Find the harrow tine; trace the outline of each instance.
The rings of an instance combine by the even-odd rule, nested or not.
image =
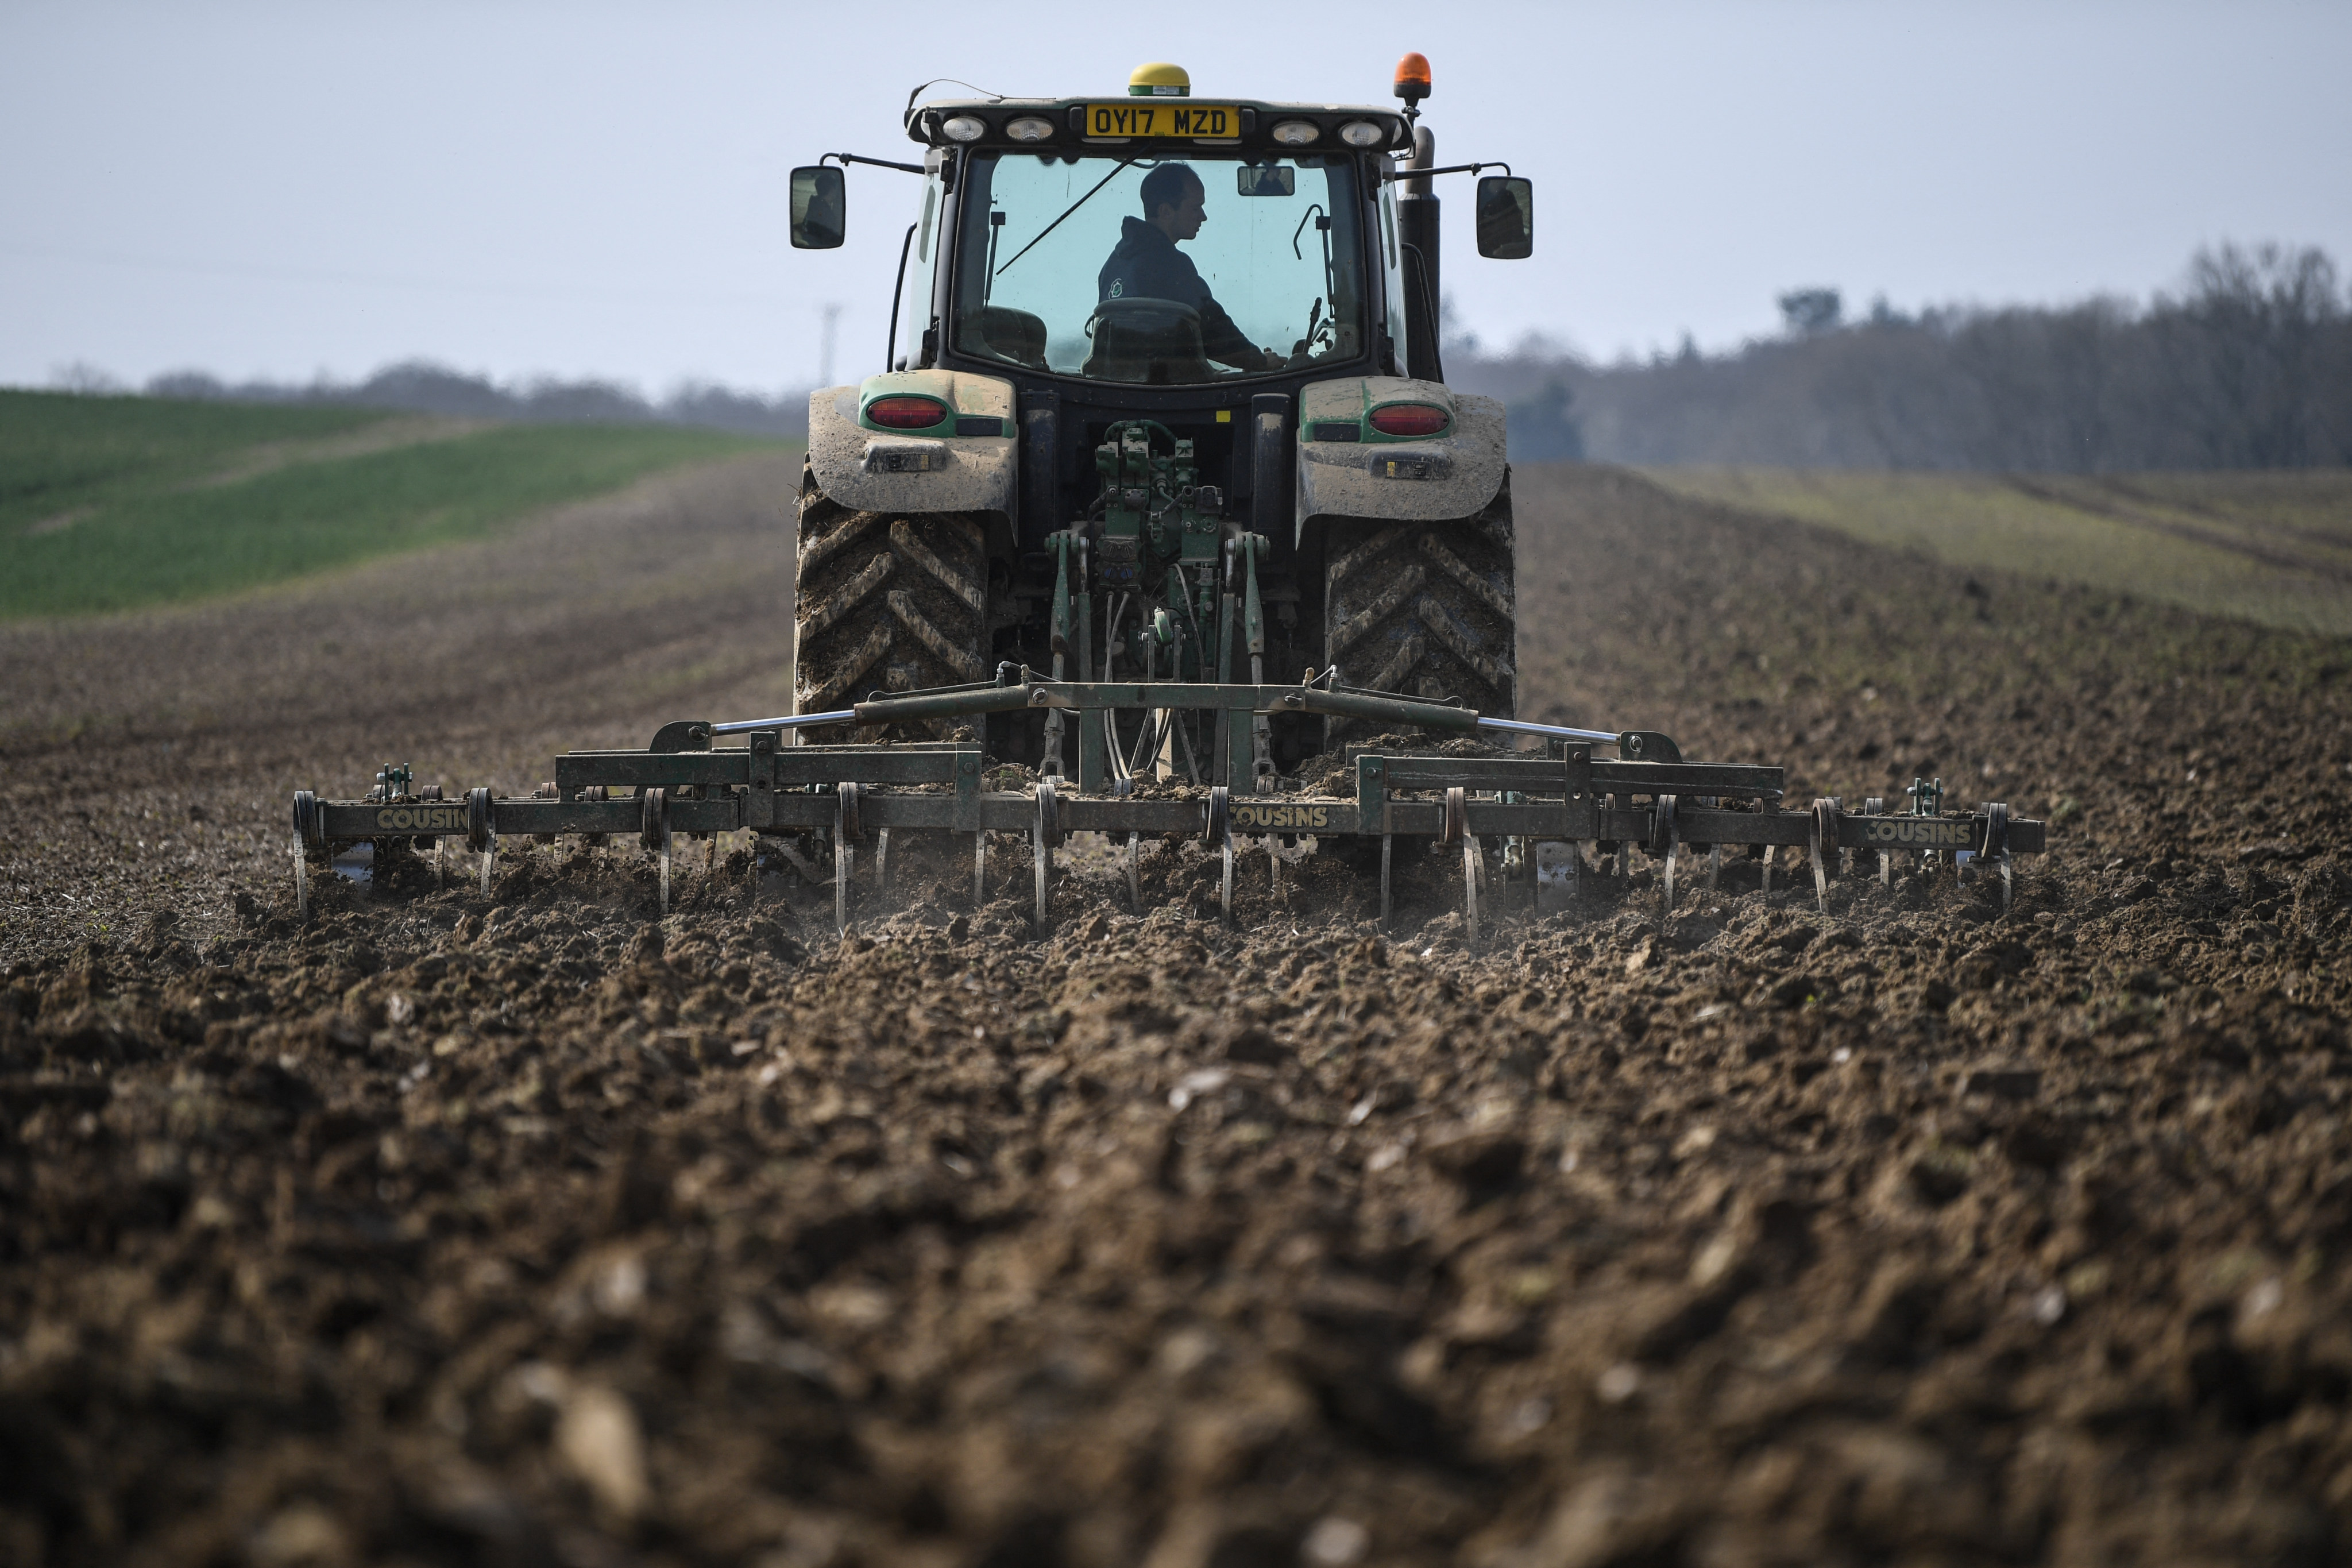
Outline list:
[[[1230,794],[1227,786],[1216,785],[1210,790],[1205,810],[1204,833],[1208,841],[1220,847],[1222,864],[1221,904],[1223,918],[1229,924],[1232,918],[1234,877],[1234,842],[1230,809]]]
[[[1048,930],[1048,907],[1053,868],[1052,847],[1058,836],[1056,776],[1049,773],[1039,779],[1035,794],[1035,816],[1033,829],[1035,908],[1033,926],[1040,937]]]
[[[640,847],[656,856],[659,871],[659,906],[661,915],[666,918],[670,907],[672,862],[672,843],[667,809],[669,794],[666,785],[646,788],[640,799]]]
[[[1891,888],[1891,873],[1892,857],[1889,851],[1882,849],[1877,852],[1880,882],[1883,888]],[[1882,797],[1867,797],[1864,804],[1864,815],[1878,816],[1886,815],[1886,801]]]
[[[1991,858],[1998,867],[2001,881],[2001,910],[2005,918],[2011,907],[2013,888],[2011,861],[2009,842],[2010,807],[2004,803],[1987,803],[1983,808],[1987,820],[1984,855]]]
[[[1391,914],[1391,868],[1393,835],[1384,831],[1381,837],[1381,920],[1384,928],[1389,923]]]
[[[1280,873],[1279,836],[1270,833],[1265,837],[1269,863],[1269,889],[1278,895],[1281,884]]]
[[[492,793],[488,787],[477,787],[467,792],[467,843],[480,854],[479,876],[481,895],[486,900],[489,897],[496,846],[496,837],[493,827]]]
[[[310,880],[305,846],[298,834],[294,841],[295,882],[297,896],[298,923],[307,925],[310,916]]]
[[[974,850],[972,880],[974,906],[977,910],[984,905],[984,882],[986,843],[986,831],[982,829],[973,832]]]
[[[884,826],[877,829],[877,892],[887,890],[887,867],[891,828]]]
[[[1129,832],[1128,849],[1128,875],[1132,910],[1139,916],[1141,914],[1139,869],[1140,851],[1140,832]]]
[[[854,871],[855,851],[837,833],[835,841],[835,900],[837,936],[846,936],[846,902],[849,880]]]
[[[1779,848],[1778,845],[1769,845],[1765,847],[1761,863],[1761,893],[1767,904],[1770,902],[1772,892],[1772,877]]]
[[[1836,823],[1840,815],[1839,803],[1832,797],[1817,797],[1813,804],[1809,845],[1809,857],[1813,868],[1819,910],[1825,918],[1828,914],[1827,888],[1832,858],[1838,853]]]
[[[1662,921],[1670,921],[1674,910],[1676,889],[1676,875],[1680,846],[1675,795],[1663,795],[1655,797],[1654,813],[1654,847],[1662,839],[1664,852],[1664,904]]]
[[[835,855],[835,879],[836,936],[846,936],[846,908],[849,882],[855,872],[856,843],[862,836],[859,814],[861,785],[845,781],[836,785],[836,820],[834,837]]]
[[[1477,894],[1478,871],[1482,858],[1479,841],[1475,836],[1465,834],[1463,840],[1463,861],[1465,894],[1465,912],[1471,942],[1476,942],[1480,917]]]

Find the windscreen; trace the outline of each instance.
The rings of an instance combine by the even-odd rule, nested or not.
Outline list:
[[[1174,384],[1207,382],[1357,357],[1366,343],[1365,295],[1352,164],[1346,157],[1178,158],[1008,153],[977,153],[966,175],[953,342],[965,353],[1092,380]]]

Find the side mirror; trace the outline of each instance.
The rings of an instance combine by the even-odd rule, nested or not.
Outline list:
[[[843,245],[845,233],[845,182],[843,169],[828,166],[803,166],[791,172],[790,242],[794,248],[832,249]]]
[[[1489,258],[1523,259],[1532,255],[1532,184],[1528,179],[1506,176],[1486,176],[1477,181],[1475,210],[1477,248],[1481,256]]]

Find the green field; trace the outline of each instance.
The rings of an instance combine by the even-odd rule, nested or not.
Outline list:
[[[761,448],[767,442],[718,432],[658,426],[495,425],[351,408],[294,407],[0,391],[0,618],[105,612],[235,592],[394,552],[478,536],[541,509],[606,492],[658,470]]]
[[[1996,569],[2084,584],[2292,630],[2352,636],[2352,469],[2100,476],[2011,475],[1721,468],[1655,468],[1644,474],[1671,491],[1738,508],[1822,525],[1867,542],[1913,551],[1959,566]]]

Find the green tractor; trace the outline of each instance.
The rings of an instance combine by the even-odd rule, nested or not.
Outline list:
[[[1417,122],[1429,65],[1408,54],[1395,79],[1401,109],[1193,99],[1181,68],[1145,65],[1121,98],[912,100],[904,121],[920,163],[835,154],[793,173],[791,239],[803,249],[843,243],[850,165],[920,175],[920,205],[902,241],[887,367],[860,383],[814,392],[799,510],[794,689],[798,713],[824,713],[875,696],[1014,679],[1023,668],[1062,680],[1289,683],[1406,694],[1508,717],[1516,701],[1514,541],[1503,408],[1446,387],[1439,353],[1439,205],[1431,179],[1491,165],[1436,168],[1430,130]],[[1249,721],[1147,709],[1103,715],[1098,737],[1059,710],[992,714],[983,740],[991,755],[1118,795],[1146,773],[1264,793],[1361,720],[1283,712]],[[1500,165],[1475,184],[1480,255],[1521,259],[1532,252],[1532,187]],[[845,725],[812,728],[806,741],[848,741]],[[902,726],[910,740],[954,724]]]
[[[793,714],[665,722],[644,750],[565,752],[530,797],[417,788],[403,765],[357,802],[294,795],[297,907],[306,910],[309,868],[364,840],[380,858],[458,840],[477,854],[486,901],[501,838],[627,837],[660,859],[661,908],[669,906],[673,836],[753,832],[814,876],[803,851],[831,844],[835,927],[846,932],[861,847],[882,886],[894,835],[971,835],[975,908],[988,904],[991,835],[1028,838],[1035,928],[1049,925],[1055,847],[1072,832],[1124,837],[1129,902],[1142,911],[1141,841],[1200,838],[1223,858],[1223,906],[1233,914],[1237,837],[1277,847],[1305,836],[1380,875],[1381,917],[1391,914],[1396,838],[1460,856],[1467,927],[1477,931],[1488,839],[1539,913],[1572,910],[1590,871],[1622,890],[1634,845],[1663,859],[1664,912],[1672,913],[1682,857],[1701,848],[1712,889],[1727,847],[1758,858],[1766,899],[1782,850],[1803,849],[1821,910],[1849,856],[1997,868],[2007,908],[2011,852],[2041,852],[2044,827],[1996,803],[1954,814],[1924,784],[1905,814],[1825,798],[1786,811],[1781,768],[1688,761],[1657,731],[1579,729],[1516,719],[1515,550],[1503,409],[1445,387],[1438,352],[1438,176],[1486,167],[1439,168],[1416,110],[1430,86],[1427,61],[1408,54],[1396,77],[1403,110],[1194,100],[1176,67],[1142,67],[1124,99],[909,101],[907,132],[928,150],[919,165],[836,153],[793,174],[792,238],[802,248],[843,243],[847,167],[877,164],[922,176],[921,205],[902,242],[887,370],[814,395],[800,500]],[[1531,187],[1507,173],[1476,182],[1477,249],[1490,258],[1531,253]],[[1541,754],[1364,745],[1313,769],[1353,728],[1541,743]],[[1034,777],[1010,779],[989,760],[1032,764]]]

